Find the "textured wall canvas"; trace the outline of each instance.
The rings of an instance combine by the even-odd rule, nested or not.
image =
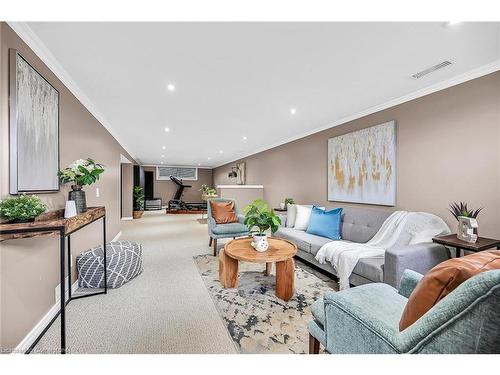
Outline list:
[[[10,126],[11,132],[11,175],[11,193],[45,191],[59,191],[59,185],[57,174],[59,167],[59,92],[52,86],[16,51],[11,50],[11,122]]]
[[[328,140],[328,200],[393,206],[396,204],[396,125],[394,120],[386,123],[333,138]]]

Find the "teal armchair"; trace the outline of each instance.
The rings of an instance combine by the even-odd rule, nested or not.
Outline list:
[[[210,199],[207,203],[207,216],[209,240],[209,246],[213,246],[213,253],[215,257],[217,254],[217,240],[221,238],[232,238],[249,235],[249,231],[246,225],[243,224],[244,216],[238,212],[237,206],[235,201],[231,199],[221,198]],[[238,217],[238,222],[234,223],[222,224],[217,224],[212,216],[210,201],[223,202],[227,202],[231,201],[234,202],[234,210]]]
[[[494,270],[481,273],[466,281],[438,303],[412,325],[400,332],[399,322],[408,298],[417,284],[423,276],[407,269],[403,274],[399,290],[382,283],[367,284],[338,292],[328,292],[311,306],[314,320],[309,322],[310,345],[309,352],[317,354],[321,343],[328,353],[336,354],[361,353],[365,354],[432,353],[447,353],[451,354],[470,353],[500,353],[500,270]]]

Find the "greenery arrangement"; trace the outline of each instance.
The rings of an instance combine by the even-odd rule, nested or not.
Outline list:
[[[134,211],[143,211],[144,207],[144,202],[145,198],[144,195],[143,188],[139,186],[134,186],[133,191],[134,207]]]
[[[205,195],[216,195],[217,191],[215,190],[217,189],[211,188],[206,184],[203,184],[199,190],[200,191]]]
[[[458,216],[462,216],[472,218],[477,218],[478,214],[482,211],[482,207],[474,210],[468,208],[468,204],[465,202],[454,202],[450,204],[450,208],[449,210],[456,219],[458,220]]]
[[[66,168],[58,172],[58,176],[63,184],[70,183],[77,185],[90,185],[96,182],[104,171],[103,165],[94,161],[93,159],[89,158],[85,159],[81,159],[77,160],[71,164]]]
[[[288,205],[289,204],[295,204],[294,200],[292,199],[294,198],[285,198],[284,203],[286,208]]]
[[[249,205],[245,207],[244,211],[245,213],[244,223],[248,228],[250,232],[262,236],[266,230],[271,229],[271,232],[274,233],[278,230],[281,220],[269,207],[267,203],[260,199],[257,199]],[[258,230],[254,230],[255,227]]]
[[[41,202],[40,198],[34,195],[29,195],[23,194],[16,197],[10,197],[0,201],[0,216],[12,222],[26,222],[33,221],[35,217],[46,211],[46,206]]]

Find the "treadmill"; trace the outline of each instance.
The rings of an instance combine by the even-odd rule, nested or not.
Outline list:
[[[173,176],[170,176],[171,181],[172,181],[177,185],[177,189],[172,199],[168,203],[168,210],[170,211],[181,210],[185,210],[189,211],[191,210],[195,211],[206,210],[207,208],[207,202],[184,202],[182,198],[185,189],[193,187],[191,185],[187,185],[177,178]]]

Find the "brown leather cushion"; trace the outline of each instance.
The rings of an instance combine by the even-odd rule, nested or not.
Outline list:
[[[210,201],[212,216],[217,224],[224,224],[238,222],[238,218],[234,211],[234,202],[230,201],[224,202],[214,201]]]
[[[500,269],[500,251],[490,250],[492,251],[484,251],[465,256],[461,258],[454,258],[441,263],[430,270],[421,280],[411,294],[405,307],[399,326],[400,331],[404,330],[416,321],[441,300],[444,298],[463,282],[472,277],[482,272],[495,269]]]

